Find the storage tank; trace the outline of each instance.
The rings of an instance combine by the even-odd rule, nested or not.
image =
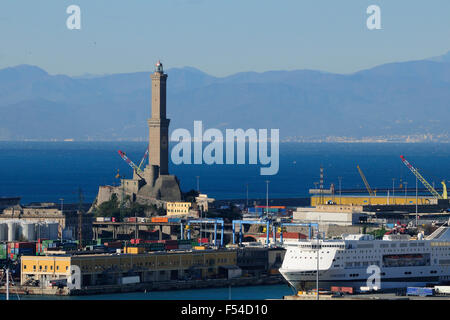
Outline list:
[[[36,237],[40,239],[49,239],[48,225],[44,223],[40,223],[36,225]]]
[[[36,240],[35,225],[34,223],[22,223],[22,236],[25,240],[29,241],[33,241]]]
[[[17,239],[17,224],[14,222],[11,221],[7,223],[8,229],[8,240],[9,242],[16,241]]]
[[[6,223],[0,223],[0,241],[7,241],[8,239],[8,227]]]
[[[48,238],[52,240],[58,239],[59,237],[58,233],[59,227],[59,223],[57,223],[51,222],[53,223],[48,223],[48,228],[49,236]]]

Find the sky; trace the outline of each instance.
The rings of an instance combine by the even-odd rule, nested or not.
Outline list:
[[[450,50],[450,1],[446,0],[279,0],[69,0],[1,0],[0,5],[0,68],[24,64],[37,65],[51,74],[63,74],[72,75],[122,73],[153,70],[154,63],[160,59],[167,68],[190,66],[219,77],[245,71],[255,71],[309,69],[338,73],[349,73],[386,63],[422,59],[442,55]],[[81,10],[81,30],[69,30],[65,24],[69,15],[65,12],[69,5],[78,5]],[[369,5],[378,5],[381,10],[381,30],[369,30],[365,24],[369,16],[366,12]]]

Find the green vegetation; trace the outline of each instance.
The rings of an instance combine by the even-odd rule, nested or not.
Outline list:
[[[117,218],[122,219],[126,217],[142,217],[149,215],[162,214],[161,210],[164,211],[164,209],[155,207],[157,205],[146,205],[140,204],[136,202],[131,202],[129,196],[126,197],[122,208],[119,200],[116,194],[113,194],[110,200],[102,203],[95,209],[93,213],[95,217],[113,217]]]
[[[373,235],[375,238],[376,239],[382,239],[385,234],[388,230],[386,230],[383,226],[383,228],[375,230],[372,231],[367,234],[369,234]]]
[[[184,201],[188,202],[195,203],[195,197],[198,197],[199,193],[193,189],[191,189],[191,190],[185,193],[183,193],[183,197]]]

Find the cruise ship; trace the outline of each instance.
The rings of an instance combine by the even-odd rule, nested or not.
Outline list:
[[[365,234],[342,235],[342,239],[334,240],[328,240],[314,239],[285,243],[286,253],[281,267],[279,271],[288,282],[299,291],[309,290],[316,287],[317,269],[319,273],[319,288],[327,290],[334,286],[343,286],[357,288],[368,285],[367,281],[373,273],[373,265],[378,266],[380,280],[378,289],[382,290],[386,289],[403,288],[410,286],[423,286],[429,284],[445,283],[450,281],[450,229],[448,223],[439,228],[425,239],[421,233],[414,241],[408,234],[395,234],[385,235],[382,240],[375,240],[373,236]]]

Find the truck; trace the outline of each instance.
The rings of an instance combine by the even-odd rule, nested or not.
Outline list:
[[[407,290],[406,294],[410,296],[433,296],[434,294],[434,288],[420,287],[408,287]]]
[[[434,290],[436,294],[446,295],[450,295],[450,286],[434,286]]]

